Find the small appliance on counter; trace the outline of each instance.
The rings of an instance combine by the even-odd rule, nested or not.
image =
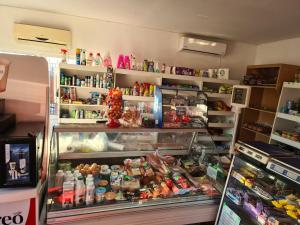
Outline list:
[[[0,187],[11,187],[30,186],[35,187],[39,179],[39,170],[44,153],[44,132],[45,128],[44,123],[40,122],[23,122],[17,123],[14,128],[8,130],[0,135],[0,169],[1,173],[0,180]]]

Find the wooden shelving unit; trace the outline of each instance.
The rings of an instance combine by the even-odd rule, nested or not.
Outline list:
[[[288,100],[296,101],[296,102],[300,101],[300,84],[298,83],[288,82],[284,82],[278,105],[274,124],[272,129],[272,133],[270,141],[270,143],[274,144],[275,143],[281,143],[294,148],[300,149],[300,139],[298,142],[278,135],[275,133],[279,130],[280,131],[284,130],[282,131],[294,132],[295,127],[300,124],[300,115],[292,115],[285,113],[282,112],[282,110],[286,105]]]
[[[243,127],[245,123],[246,124],[257,123],[267,125],[271,128],[273,127],[279,100],[281,89],[284,81],[292,81],[296,72],[300,67],[292,65],[282,64],[269,64],[265,65],[256,65],[248,66],[246,74],[260,79],[261,84],[251,85],[251,94],[250,98],[249,107],[244,109],[243,110],[241,118],[238,139],[244,141],[261,141],[269,143],[271,134],[270,135],[263,133],[257,132],[253,130]]]

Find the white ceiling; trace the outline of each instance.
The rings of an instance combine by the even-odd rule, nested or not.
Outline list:
[[[4,5],[71,15],[92,18],[121,23],[145,27],[181,33],[190,33],[208,36],[212,36],[231,40],[240,41],[257,44],[300,36],[300,0],[50,0],[0,0],[0,5]]]

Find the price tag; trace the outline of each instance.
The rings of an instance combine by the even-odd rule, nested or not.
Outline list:
[[[217,178],[218,170],[212,167],[213,166],[208,166],[207,171],[207,176],[208,176],[214,180],[218,179]]]

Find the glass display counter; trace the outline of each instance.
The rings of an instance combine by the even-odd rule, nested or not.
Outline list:
[[[217,151],[213,142],[206,129],[156,129],[134,128],[128,129],[122,128],[110,129],[100,125],[61,125],[54,127],[52,139],[49,172],[47,224],[67,223],[77,221],[88,218],[100,218],[104,220],[104,216],[109,214],[112,222],[118,218],[132,216],[131,212],[140,212],[146,215],[141,219],[148,218],[151,224],[150,214],[156,210],[168,217],[167,225],[177,218],[170,215],[185,211],[195,214],[194,218],[188,218],[180,224],[195,222],[200,222],[213,220],[220,197],[225,178],[230,161],[225,154]],[[139,224],[137,217],[131,220],[127,218],[128,224]],[[202,209],[205,215],[197,215]]]

